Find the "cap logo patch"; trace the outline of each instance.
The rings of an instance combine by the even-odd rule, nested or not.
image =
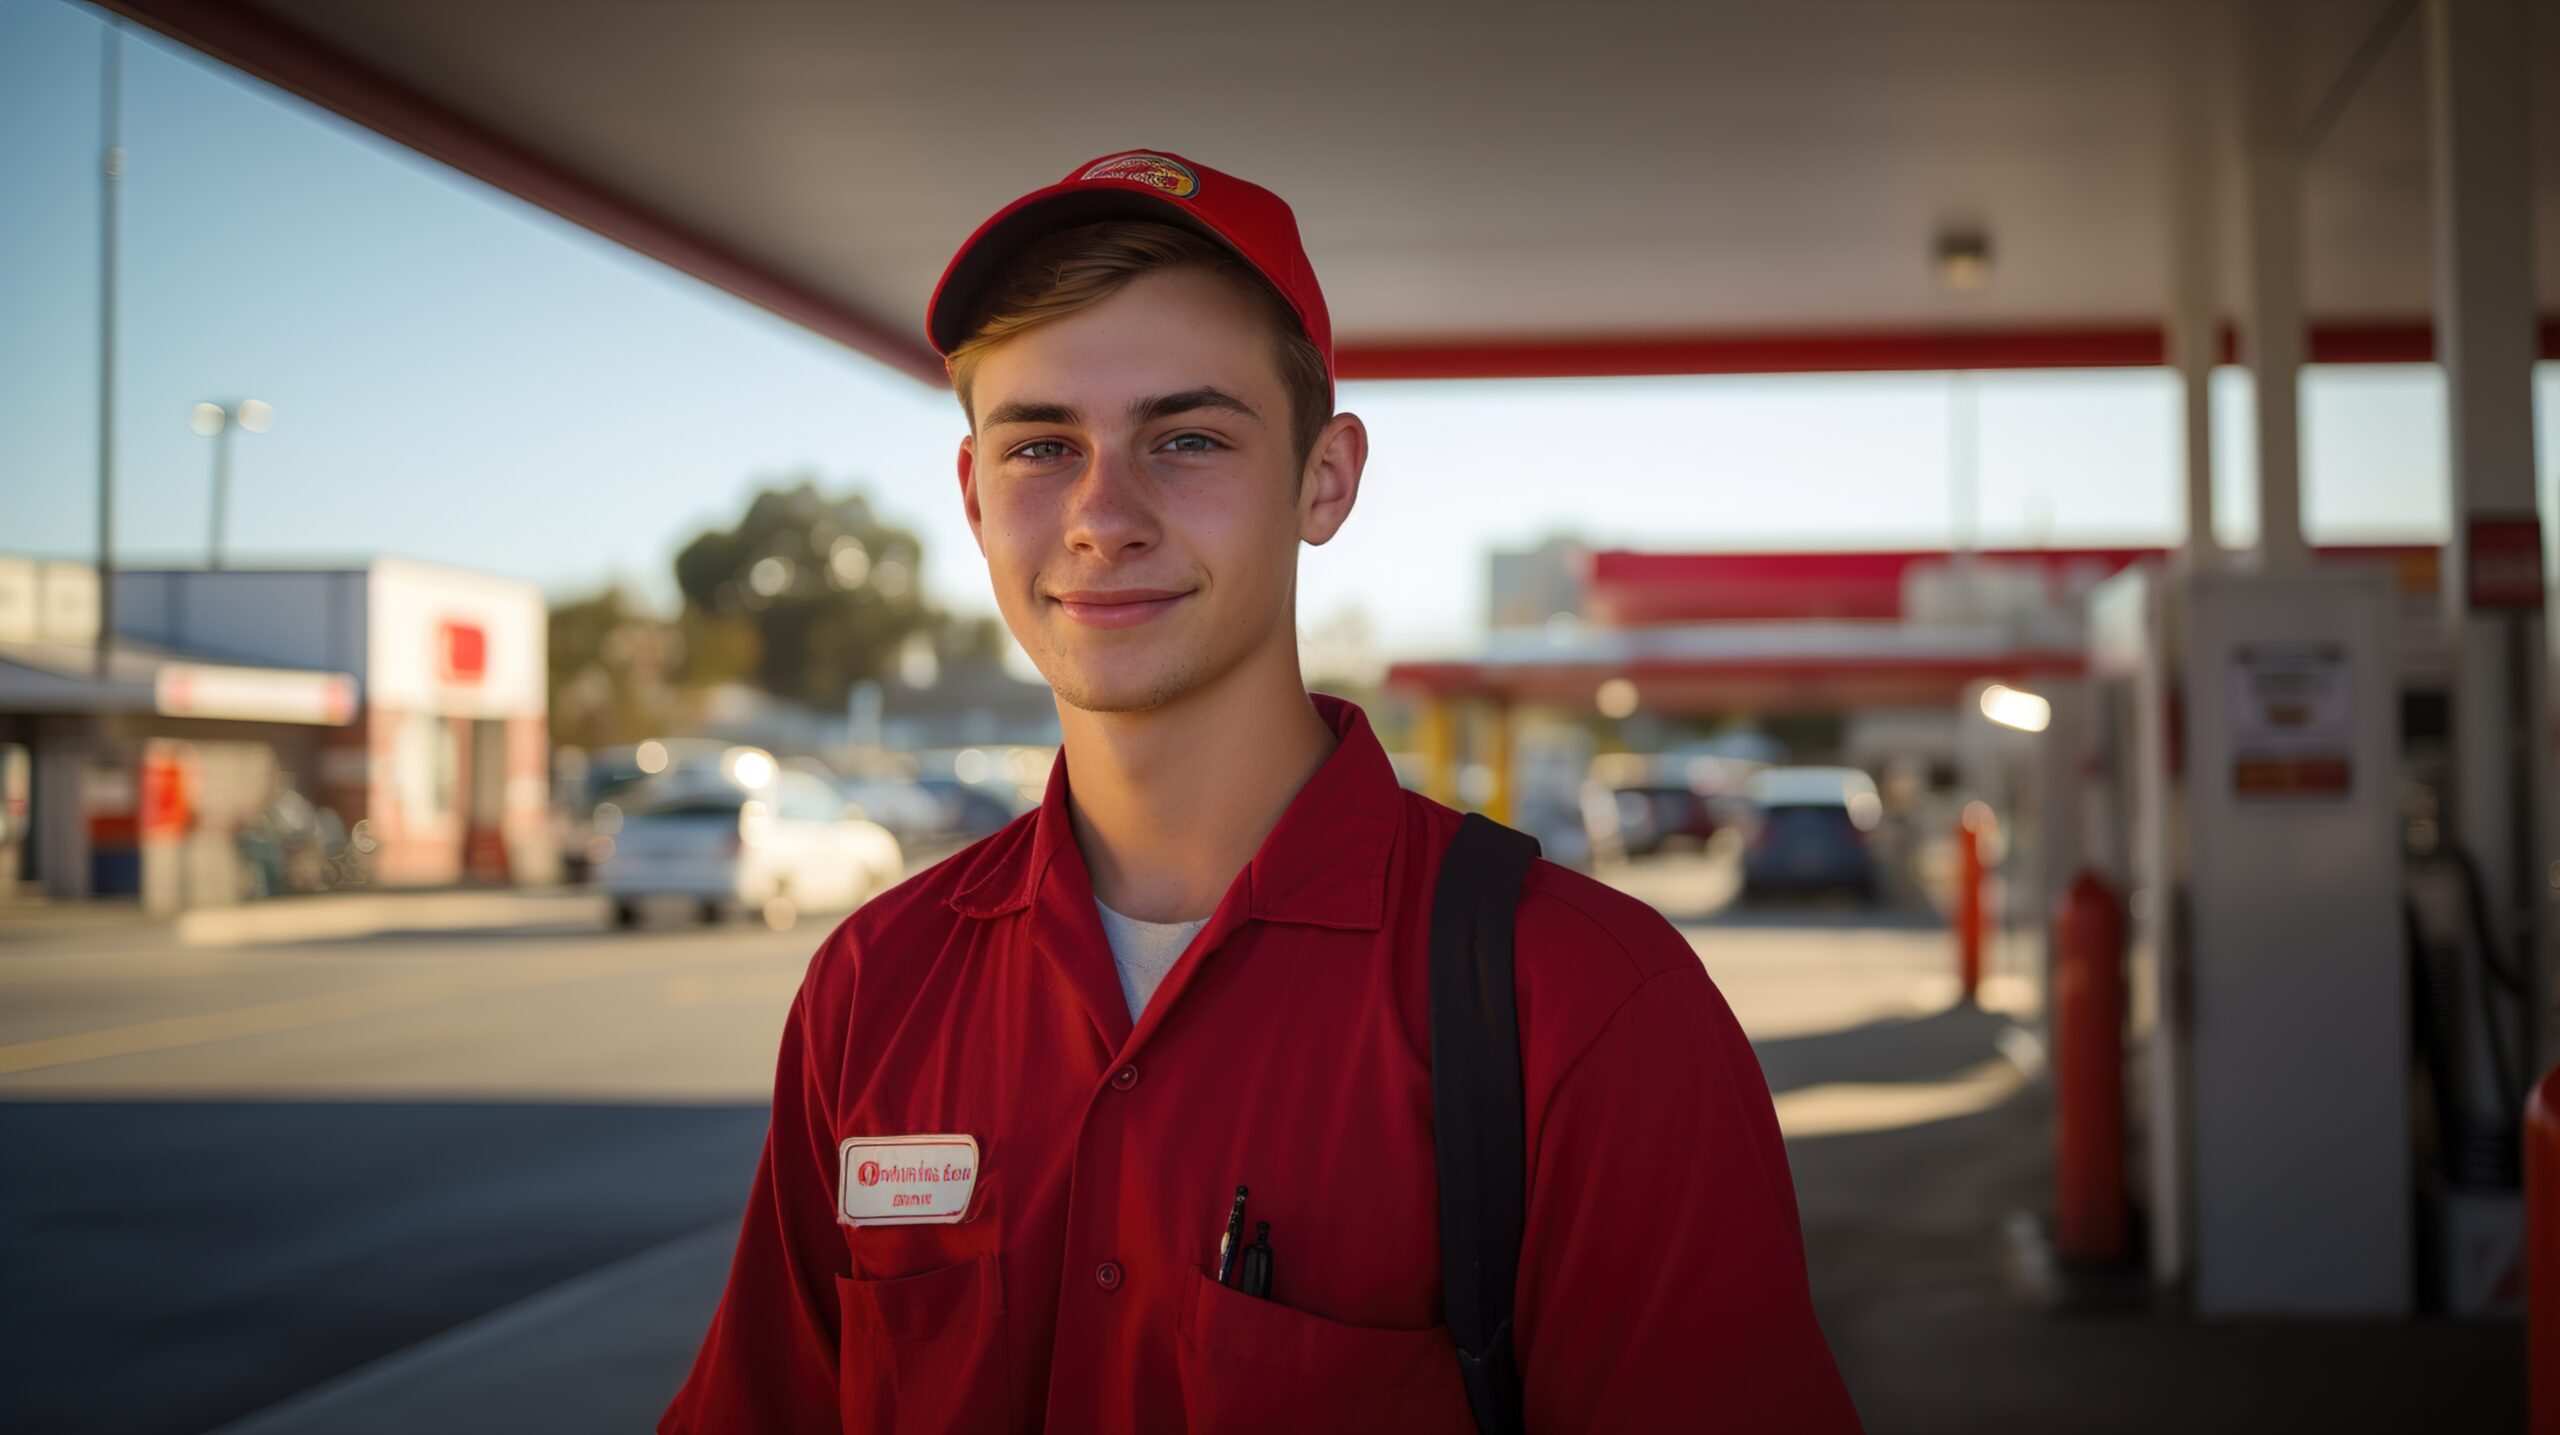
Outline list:
[[[1144,184],[1176,198],[1186,199],[1196,195],[1200,181],[1190,168],[1166,157],[1152,154],[1134,154],[1108,159],[1094,164],[1079,176],[1079,180],[1125,180]]]

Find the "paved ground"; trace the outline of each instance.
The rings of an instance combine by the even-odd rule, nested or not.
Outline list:
[[[815,916],[788,933],[740,923],[710,928],[678,921],[623,934],[603,930],[601,905],[573,899],[567,909],[582,919],[464,933],[390,933],[362,939],[187,948],[138,925],[72,942],[0,944],[0,1096],[179,1096],[187,1100],[345,1098],[760,1102],[769,1091],[772,1046],[803,967],[835,918]]]
[[[2522,1330],[2515,1325],[2277,1321],[2200,1324],[2172,1312],[2044,1313],[2019,1300],[2000,1275],[1997,1216],[2039,1200],[2048,1179],[2042,1140],[2048,1110],[2036,1089],[1997,1108],[1924,1126],[1790,1142],[1810,1253],[1815,1297],[1833,1347],[1870,1430],[1882,1435],[2045,1435],[2273,1435],[2446,1435],[2524,1430]]]
[[[581,1275],[734,1216],[763,1130],[754,1108],[462,1103],[219,1103],[16,1104],[0,1105],[0,1148],[12,1152],[0,1191],[9,1305],[0,1326],[0,1428],[15,1432],[196,1431],[271,1404]],[[697,1339],[707,1306],[675,1317]]]
[[[0,1431],[325,1435],[644,1429],[683,1370],[717,1290],[757,1140],[775,1033],[807,955],[833,918],[816,916],[793,932],[673,925],[616,935],[575,897],[507,910],[508,928],[440,933],[451,906],[372,939],[282,942],[236,932],[200,947],[128,918],[0,926]],[[2199,1325],[2171,1315],[2042,1315],[2010,1293],[1997,1256],[2003,1220],[2042,1198],[2045,1118],[2035,1045],[2004,1015],[1954,1006],[1935,924],[1828,908],[1734,909],[1729,871],[1688,862],[1612,874],[1683,923],[1754,1037],[1790,1138],[1818,1302],[1853,1391],[1876,1432],[2508,1430],[2520,1426],[2520,1338],[2512,1326]],[[2032,1008],[2033,987],[2009,973],[1994,1006]]]
[[[772,1049],[801,970],[831,917],[789,931],[673,924],[617,935],[592,913],[522,929],[275,945],[185,948],[146,924],[103,922],[41,940],[0,928],[0,1430],[199,1432],[626,1257],[735,1217],[761,1133]]]

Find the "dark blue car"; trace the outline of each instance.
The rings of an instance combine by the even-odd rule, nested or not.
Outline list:
[[[1750,785],[1753,809],[1744,831],[1743,890],[1746,898],[1781,893],[1819,893],[1845,891],[1872,903],[1879,894],[1879,878],[1868,840],[1882,813],[1872,779],[1852,768],[1772,769],[1755,777]]]

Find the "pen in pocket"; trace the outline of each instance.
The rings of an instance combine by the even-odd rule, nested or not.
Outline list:
[[[1253,1244],[1245,1248],[1241,1261],[1240,1290],[1246,1295],[1268,1300],[1270,1296],[1273,1276],[1272,1249],[1268,1242],[1270,1222],[1256,1222],[1256,1238]]]
[[[1248,1190],[1247,1186],[1238,1184],[1219,1247],[1214,1278],[1222,1286],[1230,1284],[1240,1250],[1243,1222]]]

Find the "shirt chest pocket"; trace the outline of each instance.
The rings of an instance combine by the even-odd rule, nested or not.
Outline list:
[[[1224,1287],[1196,1269],[1191,1272],[1182,1311],[1178,1361],[1187,1429],[1226,1435],[1334,1430],[1395,1429],[1402,1435],[1472,1435],[1475,1430],[1448,1328],[1392,1329],[1344,1324]]]
[[[1005,1365],[1005,1314],[999,1257],[991,1253],[948,1267],[890,1279],[837,1278],[841,1317],[839,1403],[844,1429],[1004,1435],[1010,1425],[1010,1385]]]

